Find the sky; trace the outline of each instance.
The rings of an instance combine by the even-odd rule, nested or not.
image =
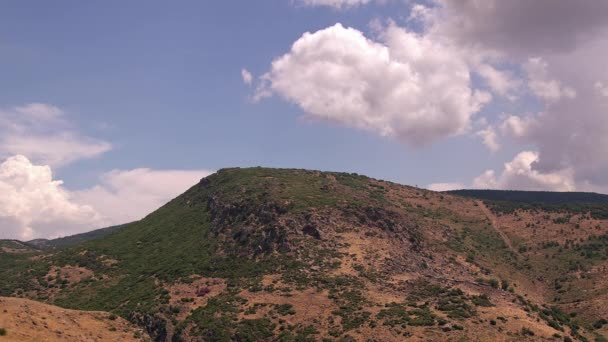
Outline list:
[[[59,237],[140,219],[218,169],[226,167],[268,166],[354,172],[381,179],[437,190],[465,188],[608,192],[608,71],[605,61],[608,51],[608,2],[593,0],[461,0],[395,0],[117,1],[89,2],[61,0],[51,2],[22,0],[2,3],[0,15],[0,238],[30,239]]]

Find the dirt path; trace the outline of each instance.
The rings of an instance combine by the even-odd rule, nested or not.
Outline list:
[[[518,251],[514,248],[511,241],[507,235],[501,230],[500,225],[496,216],[491,211],[484,203],[484,202],[480,200],[476,200],[476,202],[482,211],[485,215],[491,222],[492,227],[496,230],[501,237],[508,248],[516,255],[520,255]]]

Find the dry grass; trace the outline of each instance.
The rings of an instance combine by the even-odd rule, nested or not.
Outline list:
[[[6,328],[7,336],[0,336],[0,341],[38,342],[43,341],[139,341],[139,338],[134,338],[134,333],[141,330],[119,317],[110,319],[110,314],[105,312],[79,311],[65,309],[24,299],[0,297],[0,327]]]

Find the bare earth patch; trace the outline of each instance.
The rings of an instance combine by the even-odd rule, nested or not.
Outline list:
[[[183,320],[189,315],[190,311],[202,306],[206,305],[209,298],[216,296],[226,290],[226,284],[224,279],[218,278],[207,278],[196,276],[191,276],[192,282],[190,283],[176,283],[166,287],[170,295],[170,304],[171,306],[180,308],[180,312],[177,317],[179,320]]]
[[[110,318],[110,314],[106,312],[83,311],[69,310],[29,300],[17,298],[0,297],[0,327],[6,329],[6,336],[0,336],[0,341],[37,341],[141,341],[133,336],[137,332],[143,336],[141,330],[120,317],[114,317]]]

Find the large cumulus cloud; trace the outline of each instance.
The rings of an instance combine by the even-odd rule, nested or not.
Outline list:
[[[471,118],[490,98],[489,93],[473,90],[468,62],[463,53],[447,42],[430,39],[392,24],[383,29],[377,42],[366,37],[362,32],[338,24],[313,33],[306,33],[293,44],[289,52],[273,61],[270,71],[262,77],[262,82],[255,95],[259,99],[272,94],[277,94],[301,107],[310,119],[327,121],[373,132],[385,136],[392,137],[414,146],[423,145],[442,138],[463,133],[469,128]]]
[[[70,193],[62,187],[62,182],[53,179],[51,168],[47,166],[33,165],[25,156],[18,155],[6,159],[0,166],[0,205],[1,237],[21,239],[25,240],[37,237],[49,237],[74,233],[79,231],[83,225],[89,227],[101,224],[102,219],[98,212],[90,206],[77,203],[73,199]]]
[[[483,189],[535,190],[570,191],[576,190],[572,174],[572,170],[567,168],[562,170],[544,173],[532,168],[533,164],[538,161],[538,153],[531,151],[523,151],[516,156],[513,160],[504,164],[504,169],[498,174],[493,170],[488,170],[473,180],[473,187]]]

